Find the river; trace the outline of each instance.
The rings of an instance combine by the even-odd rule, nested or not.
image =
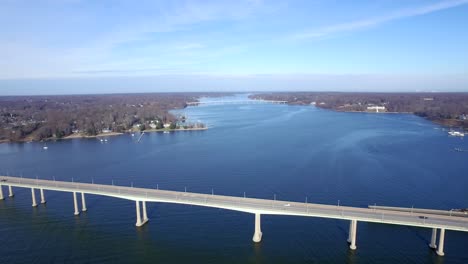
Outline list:
[[[145,133],[139,144],[130,134],[107,138],[108,142],[91,139],[74,139],[48,143],[48,149],[44,150],[41,143],[0,144],[0,173],[25,177],[121,185],[206,193],[253,197],[295,201],[335,204],[365,207],[370,204],[441,209],[468,208],[468,153],[454,151],[454,147],[468,149],[468,142],[458,137],[449,137],[442,127],[416,116],[404,114],[341,113],[319,109],[313,106],[293,106],[278,104],[240,104],[192,106],[175,112],[185,114],[192,122],[201,121],[210,127],[205,131],[181,131],[169,133]],[[87,212],[74,217],[72,194],[46,191],[47,204],[32,208],[30,189],[15,189],[15,197],[0,201],[0,228],[1,232],[0,263],[468,263],[468,233],[446,231],[445,258],[438,257],[428,246],[431,230],[427,229],[367,223],[358,223],[357,251],[351,251],[346,241],[349,222],[329,219],[262,215],[262,243],[253,243],[254,216],[246,213],[192,206],[148,203],[149,222],[141,228],[135,228],[135,203],[127,200],[87,195]],[[203,100],[246,100],[246,94],[233,97]]]

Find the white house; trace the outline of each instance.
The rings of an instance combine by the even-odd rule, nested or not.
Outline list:
[[[369,111],[373,111],[377,112],[381,111],[385,111],[386,108],[383,106],[368,106],[367,109]]]

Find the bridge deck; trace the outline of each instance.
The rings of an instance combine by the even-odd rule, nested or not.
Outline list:
[[[250,198],[183,192],[119,186],[96,184],[33,179],[4,176],[0,176],[0,185],[69,192],[73,192],[107,196],[137,201],[161,202],[194,205],[226,209],[258,214],[303,216],[350,220],[388,224],[392,224],[430,228],[443,228],[449,230],[468,232],[468,219],[463,217],[406,212],[390,211],[366,208],[330,205]]]

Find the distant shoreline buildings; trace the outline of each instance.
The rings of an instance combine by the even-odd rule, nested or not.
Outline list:
[[[378,113],[380,110],[380,112],[384,112],[386,111],[386,107],[384,106],[368,106],[367,109],[369,111],[374,111]]]

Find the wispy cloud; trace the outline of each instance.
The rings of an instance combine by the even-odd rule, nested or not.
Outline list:
[[[382,48],[369,51],[362,46],[343,49],[348,44],[338,39],[335,43],[311,49],[309,45],[296,45],[299,40],[309,40],[325,38],[366,29],[401,19],[424,15],[451,8],[468,4],[468,0],[392,1],[391,5],[400,7],[381,13],[368,13],[376,3],[346,4],[339,8],[332,1],[313,1],[211,0],[181,0],[165,1],[143,0],[136,4],[130,0],[117,1],[114,8],[109,9],[106,3],[89,0],[47,0],[45,6],[42,2],[0,1],[0,79],[100,77],[113,76],[138,76],[142,75],[212,73],[222,74],[303,72],[326,73],[406,71],[423,72],[441,71],[466,73],[467,48],[463,28],[457,25],[468,22],[461,12],[450,12],[452,19],[445,21],[454,33],[426,48],[434,53],[438,60],[425,60],[426,55],[419,52],[420,43],[427,43],[419,39],[408,40],[414,50],[394,50],[392,40],[383,44]],[[406,62],[404,69],[394,64],[397,57]],[[361,19],[355,20],[357,12],[368,12]],[[374,64],[376,57],[382,62],[377,68]],[[336,14],[330,16],[327,12],[334,9]],[[441,29],[436,29],[432,34],[439,34]],[[334,57],[320,55],[334,53]],[[414,25],[416,30],[425,25]],[[439,17],[426,17],[434,21]],[[380,52],[384,48],[393,52]],[[405,56],[411,51],[414,57]],[[424,4],[415,7],[415,2]],[[351,62],[359,57],[358,63]],[[29,22],[24,22],[25,16]]]
[[[293,34],[291,38],[296,40],[300,40],[320,38],[341,33],[356,31],[378,26],[379,25],[396,20],[423,15],[459,6],[468,4],[468,0],[453,0],[451,1],[444,1],[429,5],[408,9],[402,9],[392,13],[380,16],[359,20],[312,29]]]
[[[244,0],[234,2],[228,1],[199,1],[186,0],[169,2],[149,1],[137,6],[132,1],[122,1],[117,9],[103,16],[99,16],[105,9],[99,9],[99,4],[84,3],[82,8],[88,12],[73,8],[74,1],[63,3],[54,9],[43,9],[50,18],[59,15],[74,17],[65,21],[66,26],[56,27],[54,23],[42,18],[46,16],[34,11],[33,7],[25,6],[14,3],[0,3],[0,22],[9,8],[15,10],[16,16],[10,15],[16,20],[22,12],[41,18],[38,22],[39,26],[29,26],[22,30],[11,30],[10,35],[3,34],[0,38],[0,79],[32,77],[38,78],[74,76],[94,73],[133,72],[137,69],[152,70],[171,68],[175,64],[185,64],[192,59],[191,54],[201,53],[210,47],[210,43],[206,43],[202,36],[186,36],[182,34],[193,32],[198,28],[208,24],[234,22],[249,18],[263,6],[262,1]],[[80,36],[74,41],[66,39],[70,36],[69,29],[75,29]],[[146,53],[130,53],[131,49],[147,49]],[[174,41],[167,37],[175,35],[182,39]],[[40,38],[36,37],[40,32],[46,32]],[[96,22],[94,27],[92,22]]]

